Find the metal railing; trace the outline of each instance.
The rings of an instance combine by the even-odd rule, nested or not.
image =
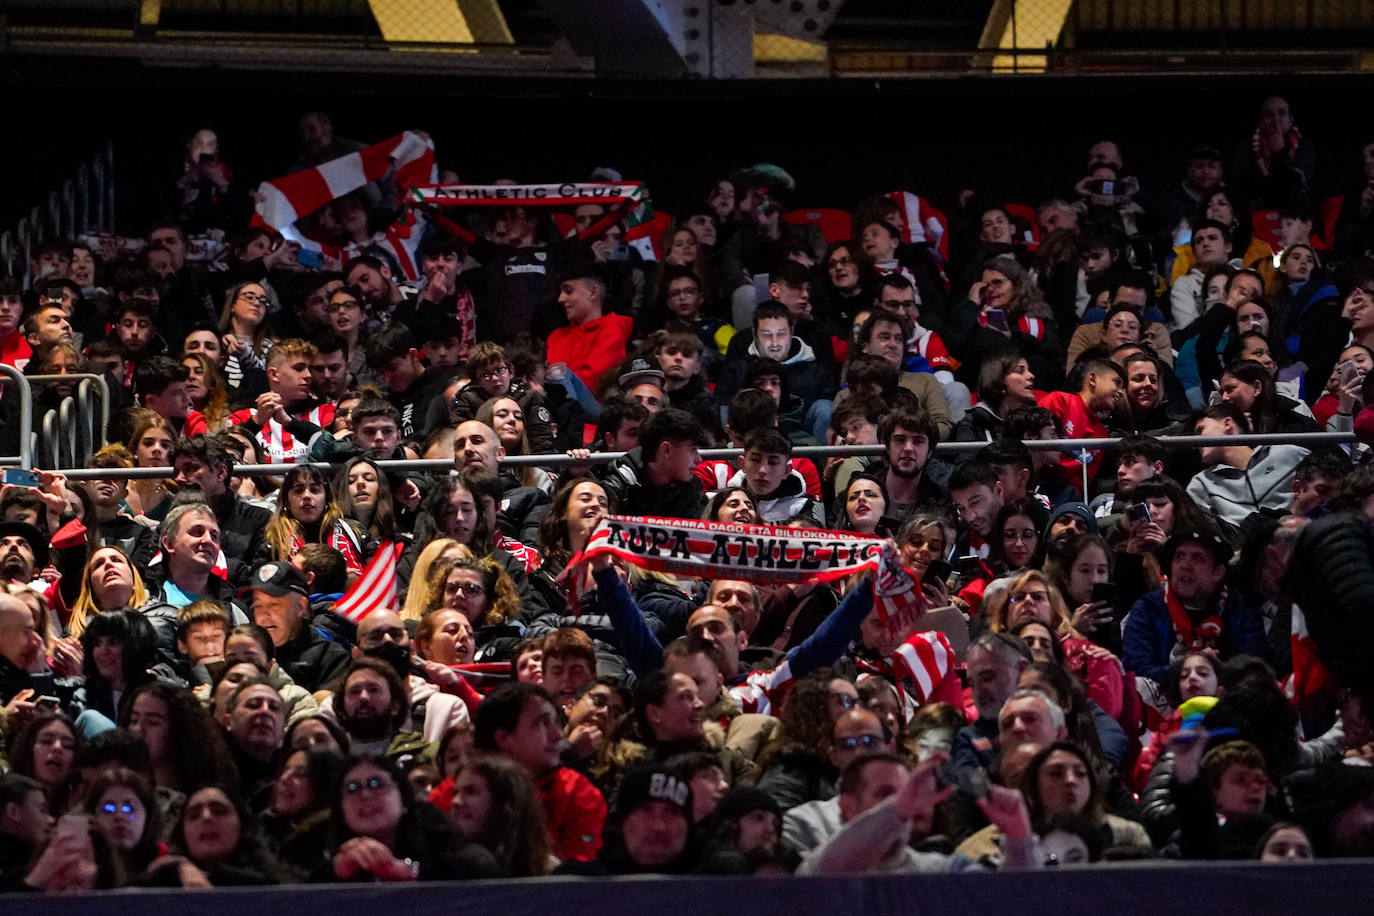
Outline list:
[[[1255,446],[1281,444],[1302,445],[1346,444],[1356,441],[1352,432],[1318,432],[1291,434],[1250,434],[1231,436],[1187,436],[1161,437],[1158,441],[1168,447],[1189,448],[1212,444]],[[626,452],[593,452],[586,459],[563,453],[505,457],[500,463],[514,467],[534,466],[559,467],[583,463],[607,464],[625,456]],[[79,469],[62,472],[71,480],[106,478],[126,479],[171,478],[175,472],[171,466],[121,469]],[[799,446],[791,451],[793,456],[820,459],[835,457],[874,456],[884,454],[882,445]],[[1108,448],[1120,442],[1120,438],[1028,440],[1024,443],[1030,451],[1073,451]],[[446,459],[386,459],[375,462],[382,470],[398,472],[438,472],[454,470],[454,463]],[[232,467],[233,476],[276,476],[284,474],[290,464],[243,465]],[[976,452],[990,443],[984,442],[942,442],[935,447],[938,454]],[[736,448],[701,449],[702,460],[724,460],[740,457],[744,450]],[[342,463],[313,462],[314,466],[336,470],[343,468]]]
[[[68,396],[43,415],[37,450],[37,461],[55,470],[80,468],[87,464],[93,453],[105,444],[110,410],[109,386],[103,375],[95,373],[75,373],[64,375],[29,375],[26,380],[31,383],[54,383],[78,381],[75,395]],[[97,396],[99,400],[98,416],[94,402]]]
[[[33,467],[33,444],[32,389],[27,378],[17,368],[0,362],[0,375],[5,377],[5,384],[15,384],[19,390],[19,454],[15,456],[0,456],[0,465],[17,463],[19,467],[29,469]]]
[[[104,148],[77,166],[75,173],[46,195],[42,204],[35,206],[10,230],[0,233],[0,273],[23,280],[26,289],[32,281],[31,268],[33,248],[49,236],[71,239],[92,231],[114,232],[115,223],[115,191],[113,177],[114,143],[112,139],[106,141]]]

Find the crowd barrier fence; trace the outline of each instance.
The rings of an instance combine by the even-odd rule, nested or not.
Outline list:
[[[1188,448],[1211,444],[1252,445],[1294,444],[1308,446],[1351,443],[1356,440],[1351,432],[1319,432],[1294,434],[1250,434],[1234,436],[1185,436],[1163,437],[1159,441],[1170,447]],[[582,463],[606,464],[625,456],[625,452],[594,452],[584,459],[563,453],[506,457],[501,460],[505,465],[521,467],[529,465],[560,467]],[[70,479],[116,478],[121,479],[166,478],[174,477],[174,471],[170,466],[121,469],[75,469],[62,471]],[[872,456],[883,454],[881,445],[836,445],[793,448],[792,456],[823,460],[833,457]],[[1024,444],[1032,451],[1074,451],[1108,448],[1120,442],[1119,438],[1089,439],[1027,440]],[[411,472],[437,472],[454,469],[453,461],[445,459],[389,459],[376,462],[383,470],[400,473]],[[231,473],[236,476],[272,476],[284,474],[288,464],[236,465]],[[936,446],[936,453],[943,455],[966,455],[977,451],[989,443],[983,442],[942,442]],[[740,457],[742,449],[701,449],[702,460],[720,460]],[[340,469],[342,464],[316,463],[320,467]],[[13,459],[0,458],[1,463]]]
[[[315,885],[186,891],[142,889],[26,896],[48,916],[94,916],[116,911],[123,916],[159,916],[191,906],[199,916],[236,916],[256,912],[288,912],[302,916],[368,916],[380,912],[404,913],[408,916],[448,916],[452,913],[557,913],[561,916],[609,916],[660,911],[665,905],[684,914],[745,913],[755,916],[804,913],[903,914],[930,912],[984,916],[1013,907],[1017,913],[1147,913],[1151,916],[1196,915],[1198,911],[1241,913],[1354,912],[1368,893],[1369,863],[1361,860],[1332,860],[1284,866],[1247,862],[1152,862],[958,874],[663,878],[537,879],[451,883]]]

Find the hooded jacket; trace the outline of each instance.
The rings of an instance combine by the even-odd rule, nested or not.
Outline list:
[[[599,387],[599,377],[605,372],[618,366],[625,357],[633,326],[633,318],[623,315],[612,313],[580,324],[557,329],[547,336],[547,361],[550,365],[562,362],[594,393]]]
[[[761,524],[782,525],[790,518],[800,515],[808,517],[819,527],[824,527],[825,523],[823,505],[806,494],[806,482],[799,472],[792,468],[786,475],[777,489],[766,496],[756,497],[755,502]],[[741,470],[731,477],[727,486],[747,489],[745,472]]]

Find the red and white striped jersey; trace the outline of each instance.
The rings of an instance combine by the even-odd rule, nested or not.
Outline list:
[[[781,710],[783,698],[792,685],[793,679],[790,667],[790,660],[785,660],[775,668],[764,671],[751,671],[741,683],[727,688],[728,692],[737,701],[743,713],[755,713],[767,715],[776,715],[775,710]]]
[[[272,420],[257,433],[257,439],[264,447],[264,462],[269,464],[280,463],[295,463],[305,458],[310,442],[297,439],[276,420]],[[311,423],[323,429],[333,422],[336,407],[330,403],[325,403],[294,415],[296,419]],[[245,408],[230,415],[226,423],[231,426],[241,424],[252,419],[255,412],[254,408]]]

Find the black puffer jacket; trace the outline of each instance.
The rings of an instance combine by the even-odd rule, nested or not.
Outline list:
[[[532,454],[547,454],[553,451],[555,436],[551,410],[544,395],[530,388],[525,380],[514,380],[507,394],[521,406],[527,436]],[[443,426],[475,419],[477,411],[490,397],[474,382],[461,390],[451,406],[442,404],[434,405],[431,412],[431,421],[438,425],[439,419],[435,414],[441,406],[445,411]]]
[[[1353,513],[1333,513],[1309,524],[1300,534],[1289,567],[1284,591],[1293,596],[1303,611],[1319,659],[1329,669],[1339,685],[1367,694],[1374,689],[1374,669],[1369,660],[1374,657],[1374,615],[1368,611],[1374,607],[1374,522]]]

